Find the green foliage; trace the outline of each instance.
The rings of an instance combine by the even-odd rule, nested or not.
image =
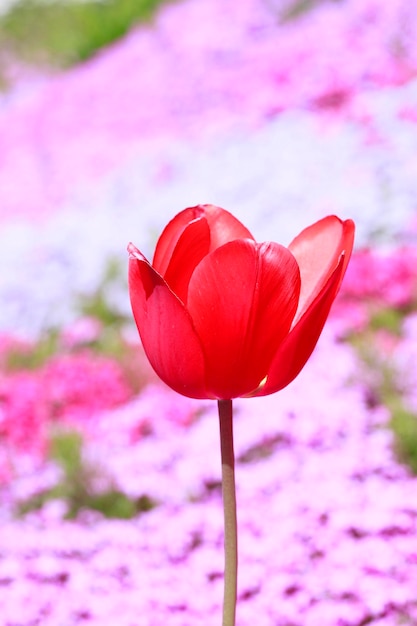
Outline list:
[[[279,447],[285,447],[289,442],[288,437],[282,433],[277,433],[276,435],[266,438],[262,441],[250,447],[237,458],[237,461],[241,463],[251,463],[266,459],[273,455]]]
[[[100,285],[95,292],[80,297],[78,307],[82,315],[94,317],[106,326],[121,326],[127,321],[125,316],[117,311],[111,300],[112,292],[118,291],[122,287],[125,292],[127,292],[127,285],[123,275],[121,264],[119,259],[112,258],[108,262],[103,275]]]
[[[373,331],[384,330],[396,336],[401,336],[402,325],[405,313],[398,308],[390,307],[379,307],[370,315],[369,328]]]
[[[399,461],[407,465],[411,470],[414,475],[417,475],[417,415],[409,411],[399,403],[398,406],[391,408],[392,415],[390,425],[395,436],[394,450]]]
[[[57,330],[51,329],[43,334],[43,335],[34,345],[25,345],[17,344],[8,350],[4,357],[4,368],[9,371],[28,370],[35,370],[43,366],[50,357],[57,353],[59,346],[59,334]]]
[[[376,344],[375,334],[369,328],[361,333],[357,333],[348,339],[357,353],[362,364],[360,370],[355,377],[355,383],[357,376],[367,388],[369,397],[373,399],[372,404],[385,404],[388,397],[395,397],[402,393],[398,387],[395,372],[391,365],[391,362],[381,353]]]
[[[113,296],[120,292],[127,293],[126,267],[122,267],[119,259],[110,259],[105,269],[100,285],[95,292],[79,297],[78,308],[80,315],[91,317],[102,323],[102,329],[98,337],[88,346],[96,352],[115,359],[122,367],[127,381],[133,390],[137,392],[154,376],[149,364],[144,355],[143,349],[138,345],[131,345],[124,340],[123,330],[134,323],[131,315],[127,316],[120,312],[114,303],[119,299]],[[134,333],[137,336],[135,328]]]
[[[83,511],[89,510],[98,512],[107,518],[129,519],[141,513],[149,511],[157,506],[157,502],[145,494],[137,498],[131,498],[113,485],[95,468],[83,458],[83,441],[81,435],[74,430],[59,432],[52,438],[50,449],[50,457],[58,464],[62,471],[61,481],[51,489],[43,491],[26,500],[19,503],[17,513],[20,517],[32,511],[41,509],[43,505],[52,500],[56,499],[65,501],[67,505],[66,519],[74,519]],[[94,489],[94,482],[106,483],[106,488],[98,490]]]
[[[136,499],[131,499],[124,493],[115,489],[109,489],[108,491],[95,495],[90,504],[90,508],[102,513],[105,517],[109,518],[130,519],[138,514],[150,511],[157,506],[156,502],[146,495],[143,495]]]
[[[81,1],[73,0],[53,1],[31,0],[19,0],[0,20],[0,41],[9,49],[27,61],[45,63],[60,67],[67,67],[90,58],[99,50],[125,35],[133,25],[150,19],[160,4],[167,0],[91,0]]]
[[[321,4],[325,2],[332,2],[334,3],[343,1],[341,0],[295,0],[286,8],[282,12],[280,16],[280,22],[286,22],[294,20],[311,11]]]
[[[83,441],[80,433],[74,430],[59,432],[52,438],[49,451],[51,458],[57,462],[61,467],[66,477],[72,478],[77,476],[83,479],[84,477],[82,454],[82,445]]]
[[[399,373],[393,365],[391,356],[392,352],[384,350],[384,343],[381,344],[381,333],[390,339],[393,343],[391,350],[395,350],[396,342],[401,338],[403,321],[408,313],[412,311],[414,307],[410,307],[410,311],[392,307],[382,307],[378,305],[374,307],[370,305],[368,327],[360,332],[352,335],[349,339],[356,351],[363,366],[359,374],[360,381],[368,388],[368,401],[372,406],[383,405],[387,407],[391,416],[389,424],[394,436],[393,450],[399,462],[407,466],[413,474],[417,475],[417,415],[406,406],[404,399],[404,383]]]

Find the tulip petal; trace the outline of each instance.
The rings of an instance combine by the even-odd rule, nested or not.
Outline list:
[[[196,398],[208,398],[205,386],[205,370],[203,353],[200,341],[196,334],[190,317],[182,303],[170,289],[164,280],[152,267],[136,248],[131,244],[129,248],[129,291],[133,313],[141,338],[144,349],[151,364],[158,376],[168,385],[176,391],[186,396]]]
[[[205,215],[209,225],[211,239],[210,252],[230,241],[237,239],[250,239],[254,240],[254,238],[248,229],[228,211],[214,205],[199,205],[204,209]]]
[[[204,350],[206,365],[206,386],[211,395],[225,399],[248,394],[258,387],[267,372],[277,348],[289,331],[297,306],[300,288],[299,269],[293,256],[286,248],[275,243],[258,244],[248,239],[240,239],[225,244],[204,258],[195,270],[190,280],[187,307]]]
[[[354,224],[352,220],[343,221],[335,216],[328,216],[303,230],[292,242],[289,247],[296,259],[300,268],[301,278],[301,291],[298,309],[294,321],[296,323],[321,291],[338,264],[340,256],[344,252],[344,267],[339,280],[339,287],[352,252],[354,232]]]
[[[336,268],[325,287],[319,295],[295,325],[277,351],[271,364],[266,382],[252,396],[262,396],[277,392],[287,386],[300,372],[306,363],[314,349],[324,326],[345,270],[345,262],[342,255]]]
[[[200,219],[204,216],[204,212],[199,206],[188,208],[179,213],[167,224],[159,238],[155,250],[152,265],[161,276],[165,275],[175,248],[182,234],[188,225],[195,220]]]
[[[185,228],[181,234],[174,249],[166,271],[164,275],[164,279],[171,289],[180,299],[184,303],[186,302],[189,282],[191,276],[196,266],[209,252],[210,240],[210,233],[207,221],[204,217],[190,222]]]
[[[175,250],[185,230],[190,223],[196,221],[206,219],[209,226],[210,234],[210,252],[231,240],[242,238],[254,239],[248,229],[228,211],[214,205],[199,205],[185,209],[176,215],[166,226],[158,240],[153,259],[152,266],[163,276],[165,276]]]

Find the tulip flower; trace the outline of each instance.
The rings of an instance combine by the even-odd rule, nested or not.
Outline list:
[[[343,279],[353,248],[354,225],[351,220],[342,221],[336,216],[326,217],[303,230],[287,248],[275,242],[257,243],[246,227],[227,211],[212,205],[199,205],[180,212],[166,226],[157,243],[151,264],[133,244],[129,244],[129,288],[133,314],[148,358],[159,377],[174,390],[188,397],[218,399],[222,468],[222,485],[225,532],[225,562],[223,626],[235,626],[237,587],[237,529],[232,398],[268,395],[284,388],[298,375],[313,351]]]
[[[324,218],[301,232],[287,248],[275,242],[257,243],[249,231],[227,211],[212,205],[201,205],[183,210],[167,225],[158,241],[152,264],[130,243],[129,248],[129,286],[132,309],[146,354],[155,371],[166,384],[183,395],[195,398],[229,399],[245,396],[259,396],[274,393],[289,384],[305,365],[315,346],[340,286],[352,251],[354,228],[352,220],[342,221],[334,215]]]

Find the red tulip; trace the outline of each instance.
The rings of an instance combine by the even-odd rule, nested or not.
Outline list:
[[[157,243],[152,265],[133,245],[129,243],[129,289],[133,312],[146,354],[155,371],[166,384],[183,395],[195,398],[229,399],[245,396],[259,396],[274,393],[287,385],[298,375],[313,351],[343,279],[353,246],[354,224],[351,220],[342,221],[335,216],[326,217],[302,231],[287,248],[275,242],[257,243],[249,231],[227,211],[212,205],[201,205],[181,211],[165,228]]]

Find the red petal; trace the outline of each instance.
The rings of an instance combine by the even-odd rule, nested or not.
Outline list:
[[[194,330],[190,316],[178,298],[172,292],[162,278],[134,246],[130,245],[129,276],[129,289],[132,309],[145,351],[154,370],[164,382],[176,391],[186,396],[196,398],[208,398],[205,388],[205,371],[203,354],[200,342]]]
[[[338,264],[340,256],[344,252],[344,268],[340,276],[339,287],[341,282],[352,252],[354,233],[354,223],[350,220],[342,221],[335,216],[328,216],[305,229],[297,236],[289,246],[299,265],[301,276],[301,291],[299,304],[294,323],[301,317],[326,284]]]
[[[322,331],[338,289],[344,270],[344,260],[342,256],[336,269],[324,289],[293,328],[276,353],[269,369],[267,381],[253,396],[261,396],[274,393],[287,386],[300,372],[311,355]]]
[[[166,282],[174,293],[185,303],[187,299],[188,286],[190,278],[197,264],[208,254],[210,243],[210,233],[207,221],[204,217],[193,221],[188,224],[181,234],[174,249],[164,276]]]
[[[191,222],[204,216],[204,212],[202,208],[198,207],[187,208],[176,215],[166,226],[158,240],[153,259],[152,265],[162,277],[165,275],[175,248],[184,230]]]
[[[200,205],[204,212],[209,225],[211,239],[210,252],[230,241],[237,239],[250,239],[254,240],[253,236],[247,228],[229,212],[221,208],[214,205]]]
[[[190,280],[187,306],[205,353],[207,389],[217,398],[232,398],[247,394],[256,389],[266,375],[273,356],[289,329],[297,307],[300,285],[298,266],[291,253],[284,247],[274,243],[257,244],[249,239],[240,239],[226,244],[204,258],[194,272]]]
[[[229,212],[219,207],[207,204],[188,208],[177,214],[168,224],[163,231],[157,243],[152,264],[155,269],[164,277],[172,257],[182,235],[184,231],[190,223],[200,219],[206,218],[210,231],[210,251],[211,251],[229,241],[241,238],[247,238],[254,239],[246,227]]]

